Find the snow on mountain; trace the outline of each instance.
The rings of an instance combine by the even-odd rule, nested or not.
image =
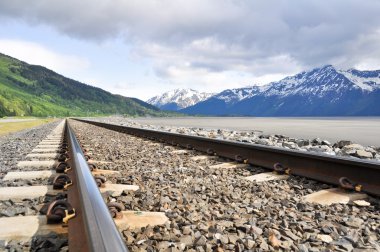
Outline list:
[[[352,69],[348,70],[336,70],[332,65],[327,65],[320,68],[317,68],[307,72],[303,72],[293,76],[287,77],[277,82],[273,82],[265,86],[267,88],[262,88],[264,96],[285,96],[298,94],[299,95],[310,95],[314,94],[322,98],[327,92],[334,92],[338,93],[347,90],[357,89],[370,92],[377,88],[380,88],[380,71],[360,71]]]
[[[213,96],[212,97],[212,98],[222,100],[227,104],[231,105],[240,101],[247,98],[251,97],[257,93],[260,89],[260,87],[256,86],[250,86],[252,87],[248,87],[233,89],[228,89],[221,92]]]
[[[361,71],[353,69],[350,69],[345,71],[341,70],[337,70],[342,74],[359,88],[370,92],[374,90],[375,89],[380,88],[380,70],[374,71]]]
[[[225,90],[197,104],[180,111],[191,114],[222,115],[276,116],[345,116],[356,115],[361,116],[376,115],[380,115],[380,70],[374,71],[361,71],[353,69],[345,70],[337,70],[332,65],[328,65],[303,72],[263,86],[254,86],[245,88]]]
[[[176,89],[151,98],[146,102],[153,105],[154,105],[162,109],[167,110],[177,110],[185,108],[191,106],[208,98],[214,94],[210,93],[202,93],[192,89]]]

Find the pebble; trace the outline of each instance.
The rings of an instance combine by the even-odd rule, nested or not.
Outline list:
[[[191,246],[193,244],[193,240],[192,236],[188,235],[183,235],[180,239],[180,243],[182,243],[186,245],[187,246]]]
[[[347,219],[349,220],[345,221],[345,223],[346,225],[351,227],[358,228],[362,226],[360,225],[362,225],[364,221],[360,218],[351,217],[349,218]]]
[[[326,243],[330,243],[334,240],[331,238],[331,236],[323,234],[319,234],[318,233],[317,238]]]
[[[269,246],[265,240],[261,239],[261,241],[260,248],[264,250],[264,251],[268,251],[269,250]]]
[[[253,232],[260,236],[263,232],[261,228],[254,226],[252,228]]]
[[[274,233],[270,233],[269,238],[270,239],[268,239],[271,245],[275,248],[276,248],[280,247],[281,243],[278,239]]]
[[[370,206],[371,205],[370,202],[368,202],[364,200],[357,200],[352,202],[355,203],[353,204],[360,206]]]
[[[198,246],[202,246],[206,245],[207,239],[206,237],[202,235],[202,236],[199,237],[195,244]]]
[[[298,240],[301,238],[296,235],[290,230],[281,230],[280,232],[285,236],[290,238],[294,241]]]
[[[343,249],[345,250],[343,251],[352,251],[353,249],[353,247],[351,243],[345,239],[339,239],[341,240],[331,242],[331,244]]]

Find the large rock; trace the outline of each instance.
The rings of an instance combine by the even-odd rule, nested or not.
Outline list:
[[[347,140],[341,140],[337,142],[334,144],[334,147],[343,148],[344,146],[351,145],[352,143],[351,141]]]
[[[292,142],[283,142],[282,145],[283,147],[291,149],[298,149],[297,144]]]
[[[322,145],[332,146],[330,142],[327,140],[322,140],[322,144],[321,142]]]
[[[362,145],[356,144],[349,144],[351,145],[347,145],[342,148],[342,153],[346,155],[353,155],[355,154],[357,150],[364,150],[364,147]]]
[[[265,145],[270,146],[274,144],[269,140],[267,139],[259,139],[255,141],[257,142],[256,143],[261,145]]]
[[[310,142],[314,145],[321,145],[322,144],[322,140],[319,138],[315,138]]]
[[[300,147],[306,146],[310,145],[310,140],[306,139],[307,140],[301,139],[300,140],[296,140],[297,145]]]
[[[355,154],[353,155],[356,156],[362,159],[371,159],[373,158],[373,154],[370,152],[368,152],[364,150],[357,150]]]
[[[322,145],[318,146],[311,146],[306,150],[313,152],[322,153],[331,155],[335,155],[335,153],[329,146],[325,145]]]
[[[208,137],[209,135],[210,134],[206,131],[200,131],[196,132],[197,135],[201,137]]]

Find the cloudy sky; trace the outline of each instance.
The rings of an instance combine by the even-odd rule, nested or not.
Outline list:
[[[264,84],[304,70],[330,63],[339,68],[380,69],[380,0],[332,0],[326,1],[314,0],[245,0],[64,0],[13,0],[0,2],[0,52],[30,63],[45,66],[66,76],[107,90],[113,93],[136,97],[145,100],[157,94],[176,88],[191,88],[207,92],[217,92],[227,88],[234,88],[257,84]]]

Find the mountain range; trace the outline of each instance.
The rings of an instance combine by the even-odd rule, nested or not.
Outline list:
[[[158,108],[192,115],[243,116],[380,116],[380,70],[370,71],[360,71],[355,69],[339,70],[330,65],[303,72],[263,86],[253,86],[235,89],[228,89],[216,94],[202,93],[192,89],[174,90],[152,98],[145,102],[138,99],[112,94],[103,90],[74,80],[61,75],[41,66],[31,65],[0,53],[0,116],[88,116],[118,114],[152,116],[162,116],[173,115],[173,112],[162,111]]]
[[[329,64],[312,70],[303,72],[263,86],[254,86],[242,88],[225,90],[193,105],[179,110],[179,112],[194,115],[215,115],[222,116],[226,115],[235,116],[380,116],[380,70],[372,71],[361,71],[353,69],[345,70],[338,70]],[[167,103],[174,102],[168,99]]]
[[[137,115],[168,115],[155,107],[138,99],[125,97],[119,95],[115,95],[101,89],[67,78],[44,67],[35,65],[31,65],[3,54],[0,54],[0,117],[7,116],[87,116],[116,114]]]
[[[150,98],[147,102],[148,103],[157,107],[164,110],[178,111],[179,110],[196,104],[207,99],[214,94],[210,93],[201,93],[195,90],[191,89],[176,89],[171,91],[166,92],[161,95]]]

